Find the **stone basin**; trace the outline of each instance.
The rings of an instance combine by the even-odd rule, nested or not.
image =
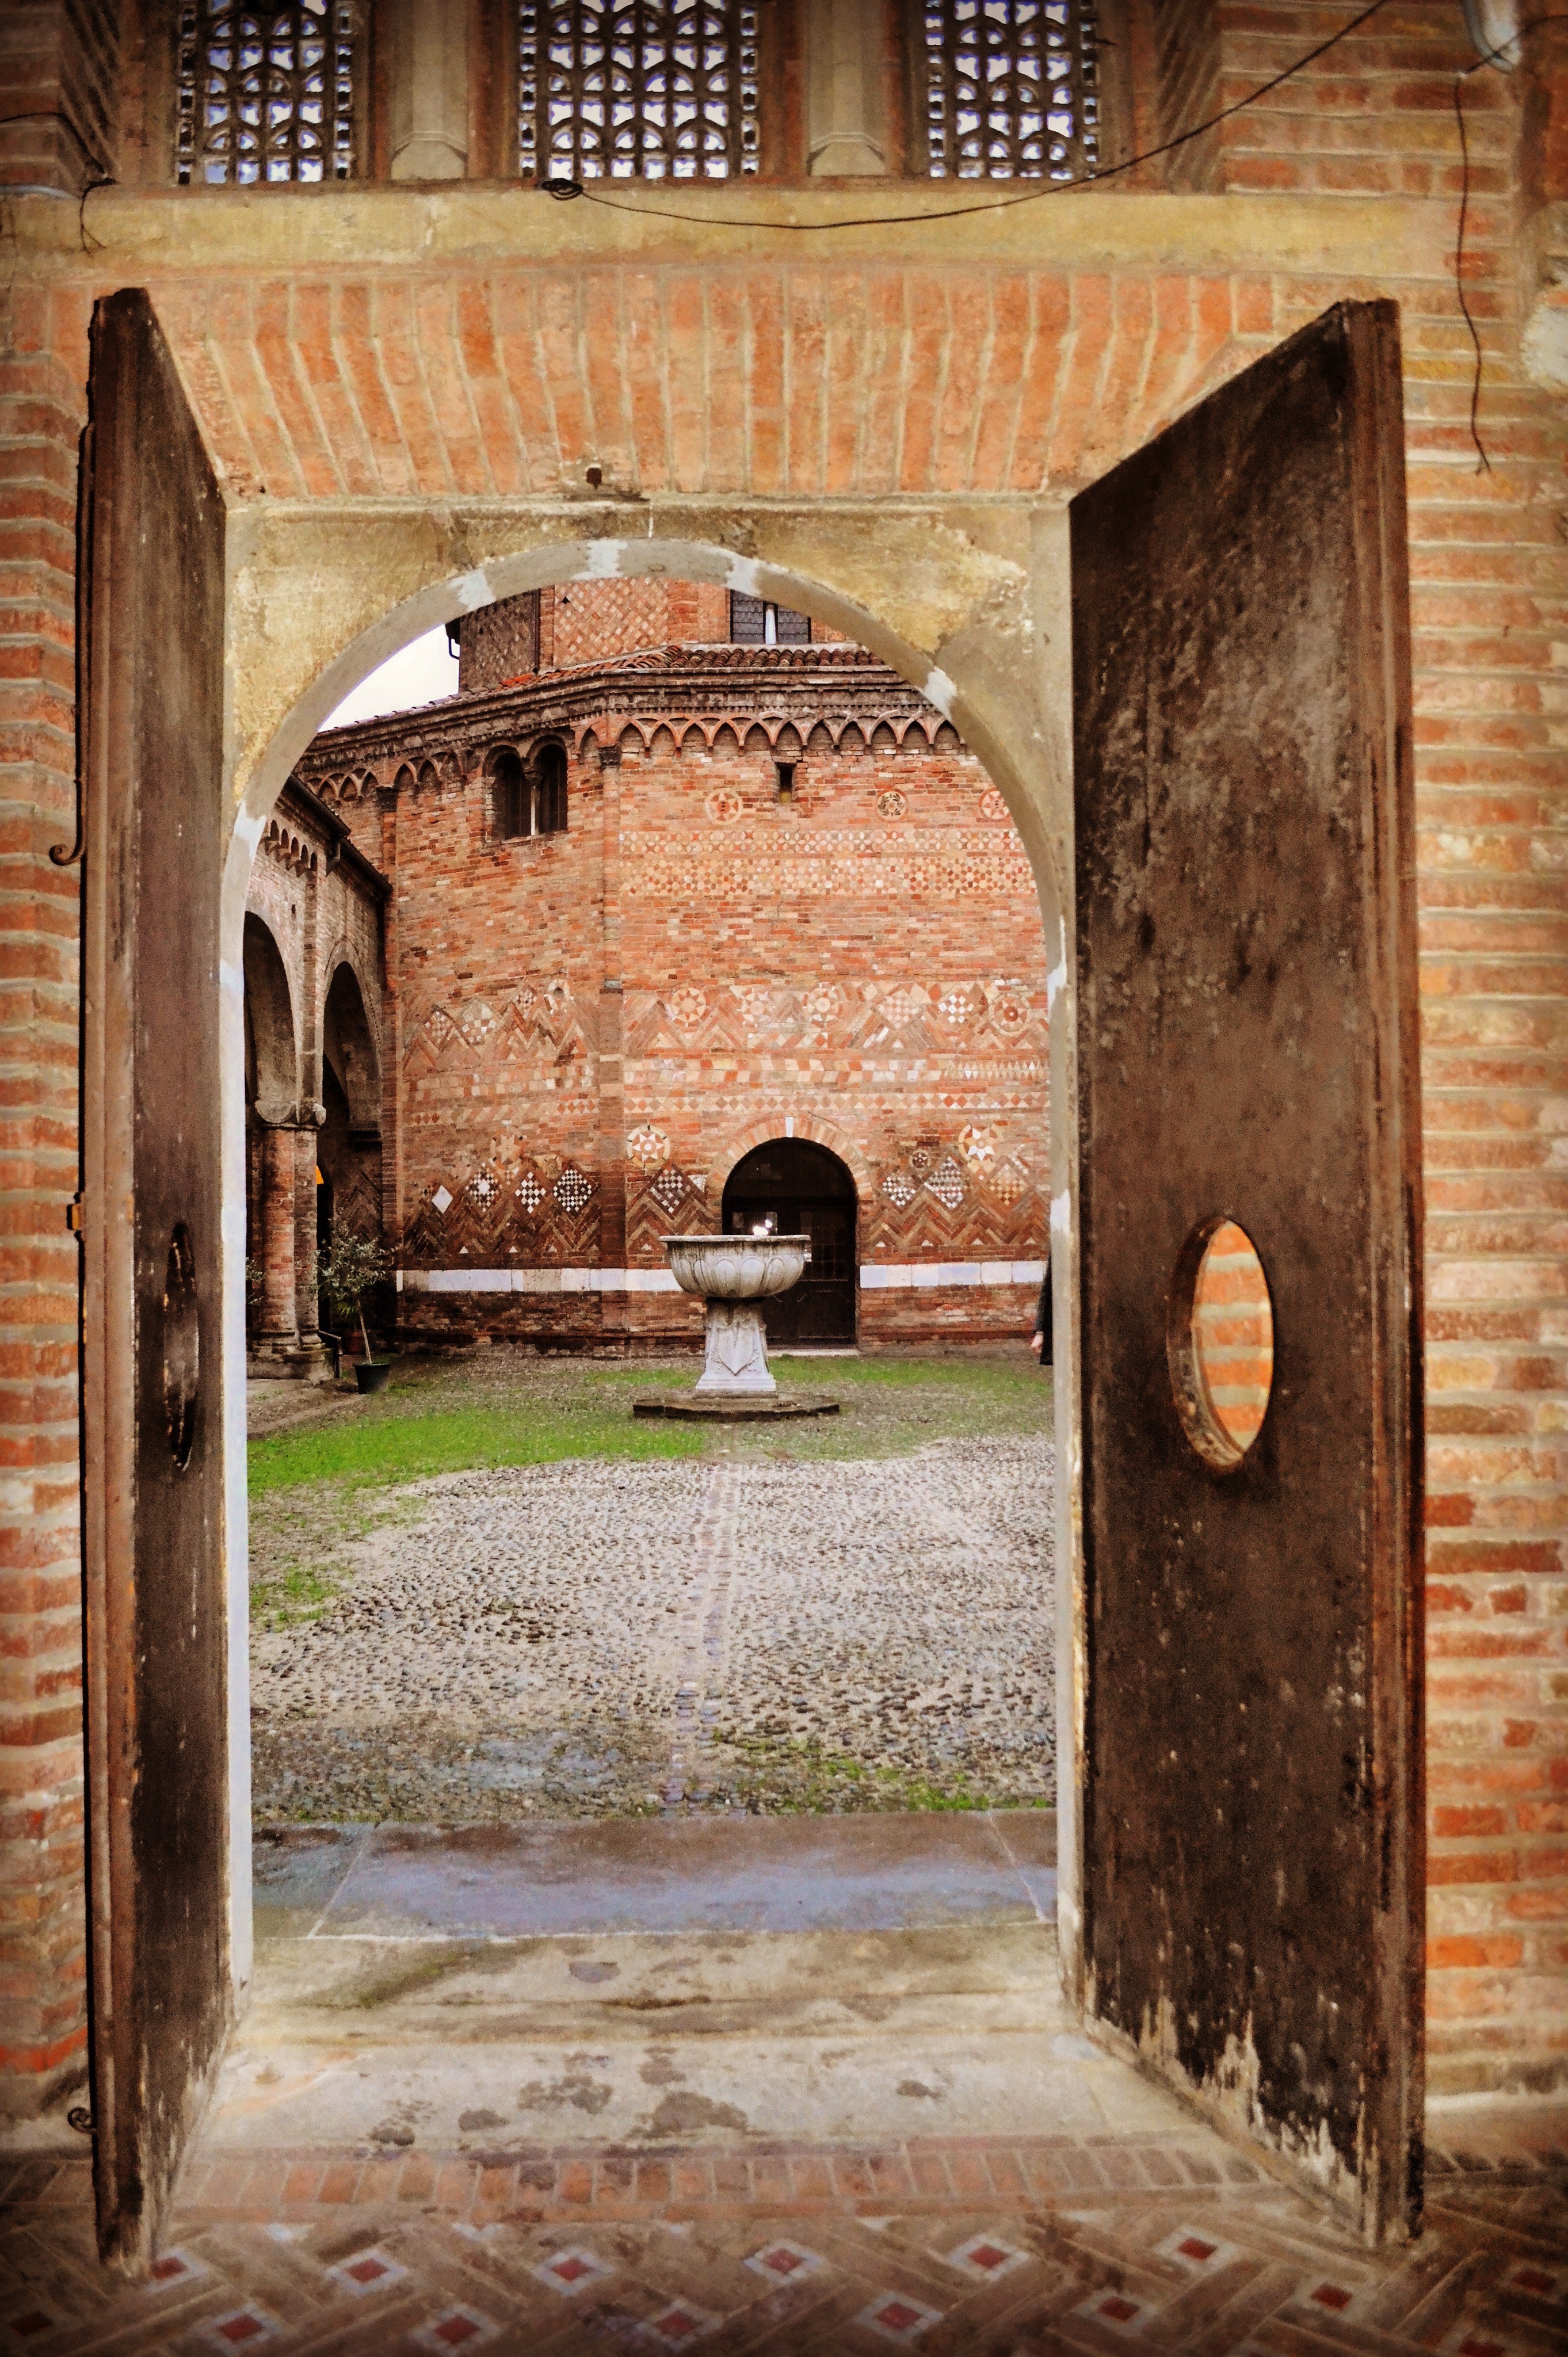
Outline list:
[[[698,1394],[772,1394],[778,1386],[768,1368],[760,1301],[788,1291],[799,1279],[811,1254],[809,1235],[667,1236],[662,1239],[672,1272],[682,1289],[703,1298],[706,1305],[706,1348],[704,1371],[695,1388]]]

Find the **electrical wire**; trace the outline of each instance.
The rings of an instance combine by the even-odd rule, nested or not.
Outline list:
[[[1478,414],[1483,375],[1483,353],[1478,330],[1468,304],[1464,277],[1465,243],[1470,193],[1470,168],[1468,139],[1462,98],[1465,74],[1455,74],[1453,98],[1461,146],[1462,183],[1455,253],[1455,285],[1460,308],[1474,348],[1474,364],[1469,409],[1469,433],[1477,455],[1477,472],[1492,473],[1491,463],[1479,432]]]
[[[67,191],[42,185],[0,182],[0,199],[11,195],[35,194],[77,200],[79,210],[79,237],[83,252],[101,249],[102,242],[91,236],[86,228],[85,208],[88,198],[99,188],[117,184],[104,161],[89,148],[72,119],[59,108],[26,110],[0,116],[0,129],[28,121],[57,121],[70,131],[89,167],[91,175],[76,191]]]
[[[1485,66],[1502,63],[1508,51],[1517,49],[1528,35],[1542,27],[1568,22],[1568,12],[1552,12],[1529,20],[1504,42],[1486,50],[1469,66],[1456,71],[1454,85],[1454,109],[1460,139],[1462,175],[1455,254],[1455,287],[1460,308],[1473,346],[1474,361],[1469,413],[1469,432],[1477,455],[1477,473],[1494,471],[1479,431],[1478,414],[1483,382],[1484,358],[1478,329],[1469,306],[1464,280],[1465,244],[1469,209],[1471,175],[1468,133],[1463,104],[1464,83]]]

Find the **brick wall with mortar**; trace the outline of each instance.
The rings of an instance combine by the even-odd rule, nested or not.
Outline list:
[[[78,1184],[78,871],[50,860],[51,846],[70,845],[76,828],[73,643],[76,446],[84,414],[84,311],[50,324],[59,343],[40,335],[38,310],[20,297],[0,350],[0,1052],[5,1077],[0,1094],[0,1245],[5,1323],[0,1359],[0,2109],[28,2106],[34,2093],[82,2070],[85,2050],[85,1926],[77,1344],[79,1254],[66,1217]]]
[[[1468,434],[1469,346],[1452,283],[1459,155],[1451,77],[1473,59],[1455,0],[1391,6],[1282,97],[1240,120],[1225,185],[1240,190],[1255,155],[1288,205],[1231,196],[1227,215],[1108,192],[1052,209],[1048,248],[1026,212],[921,234],[918,268],[905,231],[736,241],[649,224],[631,259],[571,207],[543,232],[510,213],[503,242],[483,209],[404,196],[230,199],[93,198],[85,253],[72,207],[20,201],[0,364],[5,461],[1,755],[7,781],[5,942],[8,1324],[3,1980],[6,2051],[25,2101],[82,2050],[72,1268],[62,1224],[74,1177],[74,885],[46,856],[70,824],[71,490],[92,293],[150,283],[233,504],[557,498],[593,456],[647,498],[1060,500],[1214,383],[1340,296],[1389,293],[1402,305],[1411,512],[1429,1230],[1431,2074],[1434,2084],[1541,2083],[1568,2068],[1568,1275],[1560,1145],[1564,1020],[1561,641],[1565,598],[1561,383],[1530,352],[1532,287],[1522,272],[1563,200],[1562,34],[1532,35],[1530,72],[1466,84],[1474,175],[1466,273],[1487,366],[1480,417],[1492,470],[1478,473]],[[1246,38],[1308,44],[1355,12],[1324,5],[1246,10]],[[1372,158],[1392,197],[1325,196],[1345,155]],[[1243,12],[1217,11],[1234,71]]]
[[[664,1267],[660,1235],[715,1226],[725,1177],[745,1145],[793,1129],[851,1157],[860,1182],[858,1257],[888,1274],[858,1299],[862,1340],[1022,1335],[1035,1308],[1032,1285],[977,1281],[981,1269],[1039,1260],[1048,1234],[1045,955],[1028,859],[999,794],[939,713],[865,657],[729,647],[696,666],[676,647],[623,674],[576,660],[585,645],[607,657],[660,644],[671,630],[727,639],[728,596],[703,584],[585,583],[526,601],[486,618],[484,676],[542,640],[556,653],[553,677],[523,689],[318,737],[299,770],[347,818],[341,788],[375,773],[400,797],[394,879],[403,1049],[398,1082],[400,1324],[412,1338],[529,1338],[555,1345],[696,1334],[699,1308],[679,1293],[450,1294],[413,1288],[428,1269]],[[510,842],[496,834],[488,766],[502,745],[531,754],[547,733],[569,744],[567,833]],[[923,1281],[953,1262],[973,1273],[963,1284]],[[779,800],[779,759],[796,764],[789,801]],[[618,715],[633,680],[640,692],[636,722]]]

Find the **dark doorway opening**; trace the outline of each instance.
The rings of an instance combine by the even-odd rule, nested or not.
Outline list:
[[[853,1343],[855,1338],[857,1198],[853,1177],[844,1164],[826,1148],[803,1140],[777,1139],[751,1151],[736,1165],[725,1187],[721,1222],[725,1233],[740,1232],[770,1220],[779,1233],[808,1233],[812,1255],[801,1278],[789,1292],[768,1301],[764,1317],[768,1343]]]

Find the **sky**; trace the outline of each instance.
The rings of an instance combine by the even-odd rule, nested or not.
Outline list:
[[[459,667],[449,652],[445,624],[410,643],[370,673],[331,714],[323,726],[332,727],[407,710],[456,694]]]

